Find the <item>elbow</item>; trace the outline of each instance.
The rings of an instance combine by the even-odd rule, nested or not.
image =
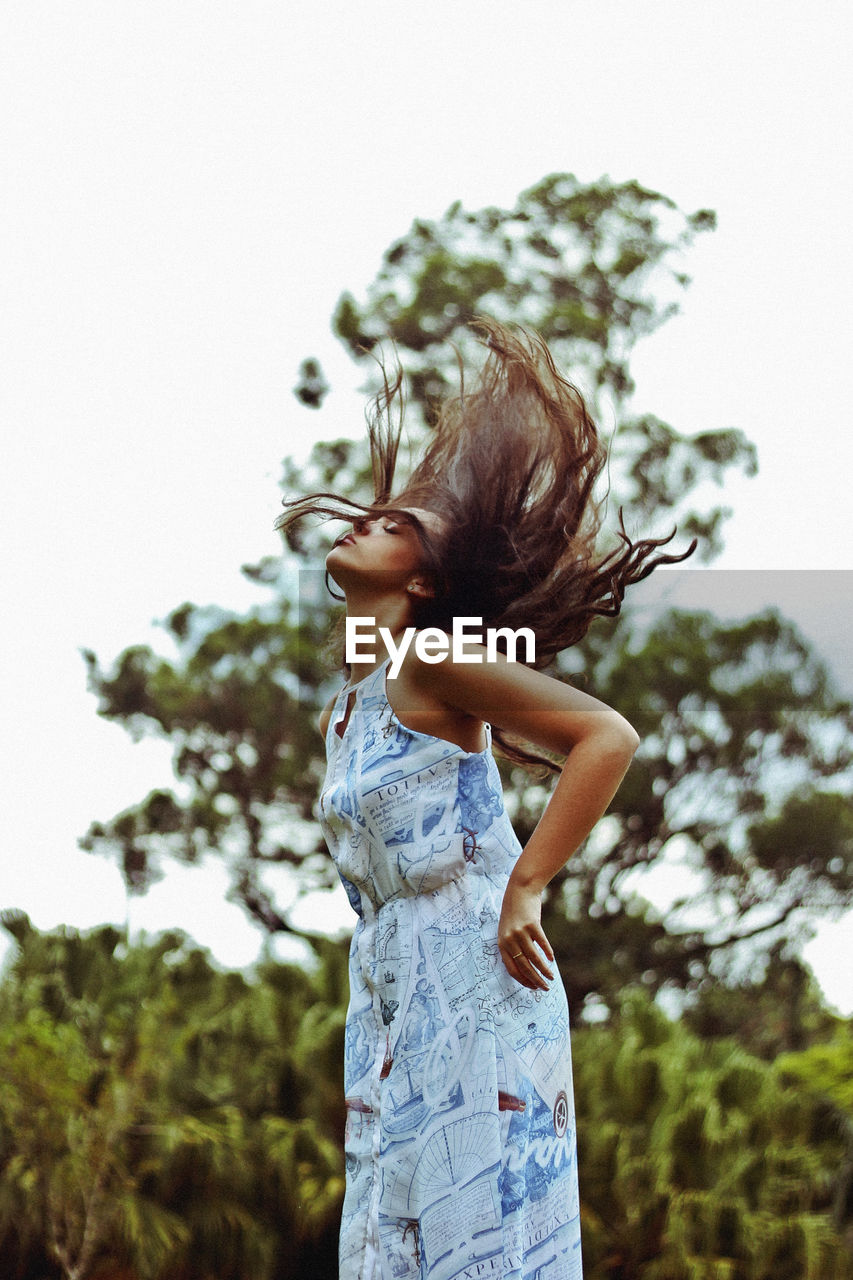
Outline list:
[[[602,745],[607,752],[624,760],[626,768],[632,760],[640,744],[640,738],[633,726],[617,713],[602,730]]]
[[[639,735],[633,726],[627,721],[620,717],[622,729],[624,734],[627,749],[632,759],[640,745],[641,740]]]
[[[580,736],[566,742],[565,749],[567,756],[574,749],[582,745],[584,749],[592,752],[601,760],[609,761],[623,772],[628,768],[640,744],[640,738],[633,726],[618,713],[613,712],[589,725],[586,732]]]

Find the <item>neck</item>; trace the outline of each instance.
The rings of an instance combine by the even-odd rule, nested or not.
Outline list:
[[[380,627],[396,640],[407,628],[413,625],[410,602],[408,598],[397,593],[387,596],[379,596],[354,590],[346,590],[346,607],[347,617],[360,619],[358,630],[358,656],[353,655],[350,661],[351,681],[355,683],[375,671],[390,655],[384,639],[380,632]]]

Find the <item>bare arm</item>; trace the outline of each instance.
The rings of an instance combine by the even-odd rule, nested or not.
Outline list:
[[[537,826],[515,865],[505,892],[498,937],[501,953],[509,973],[527,987],[546,989],[554,954],[541,926],[541,893],[603,815],[625,773],[640,741],[635,731],[617,712],[581,691],[518,664],[502,661],[471,664],[448,661],[430,666],[415,658],[404,667],[404,677],[463,714],[499,724],[504,729],[566,757],[560,778]]]

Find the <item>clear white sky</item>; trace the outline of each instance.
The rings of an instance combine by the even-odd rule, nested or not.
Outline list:
[[[695,278],[680,315],[636,352],[637,403],[688,432],[737,424],[760,446],[761,476],[725,494],[734,509],[722,566],[749,573],[746,607],[788,594],[796,618],[845,660],[843,601],[850,599],[849,463],[850,255],[850,7],[846,0],[752,4],[690,0],[530,0],[435,0],[429,5],[125,0],[56,4],[9,0],[0,11],[3,191],[0,219],[3,606],[3,791],[0,905],[24,907],[40,928],[124,919],[125,902],[117,869],[75,849],[91,818],[108,816],[170,779],[168,750],[98,721],[77,649],[87,645],[107,659],[134,642],[159,641],[150,624],[185,599],[242,607],[256,598],[237,570],[277,547],[272,531],[281,456],[306,449],[312,435],[359,430],[358,377],[329,334],[329,317],[343,288],[359,292],[373,276],[383,251],[417,216],[436,217],[457,197],[471,207],[504,203],[551,171],[639,180],[692,209],[716,208],[720,230],[701,239],[685,265]],[[137,927],[184,926],[229,963],[248,962],[259,942],[212,871],[177,872],[131,911]],[[853,998],[838,970],[850,923],[826,928],[808,953],[833,1001],[849,1011]],[[337,389],[321,416],[301,409],[290,394],[300,359],[319,354]],[[791,570],[835,570],[810,579]]]

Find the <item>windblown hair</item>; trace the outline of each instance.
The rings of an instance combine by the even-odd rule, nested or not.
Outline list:
[[[483,318],[475,323],[489,351],[475,386],[444,403],[422,459],[391,501],[402,421],[401,371],[388,380],[374,404],[369,426],[375,497],[371,504],[361,504],[332,493],[315,493],[288,503],[276,526],[286,530],[309,513],[348,519],[388,515],[415,525],[424,549],[424,570],[435,590],[433,598],[412,600],[414,624],[451,630],[454,616],[478,616],[486,628],[531,628],[535,634],[535,667],[546,667],[557,653],[581,640],[596,615],[617,616],[627,587],[645,578],[660,564],[681,561],[693,551],[695,542],[681,555],[659,553],[674,537],[631,541],[621,520],[615,545],[603,553],[597,549],[602,517],[592,491],[605,463],[605,451],[579,390],[561,376],[542,337]],[[509,743],[496,728],[493,737],[511,758],[524,763],[551,763]],[[442,534],[427,529],[406,507],[422,508],[442,517]]]

